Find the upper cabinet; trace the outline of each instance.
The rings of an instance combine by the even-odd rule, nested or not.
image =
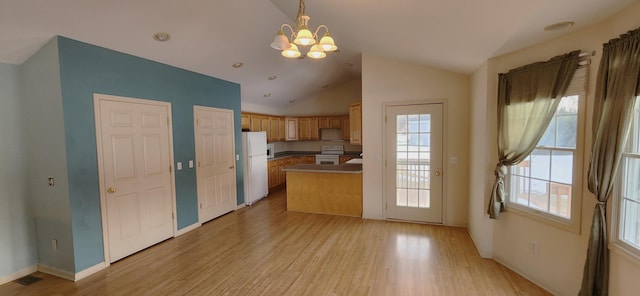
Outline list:
[[[289,117],[285,117],[285,141],[294,141],[299,140],[298,129],[298,118]]]
[[[251,119],[250,121],[251,115],[246,113],[241,113],[241,129],[244,130],[251,130]]]
[[[350,132],[350,144],[357,144],[362,145],[362,103],[355,103],[350,105],[349,110]]]
[[[315,140],[320,140],[320,129],[333,128],[337,128],[341,129],[341,138],[344,140],[349,140],[353,143],[360,144],[360,132],[359,130],[361,119],[358,120],[358,130],[355,143],[353,138],[354,134],[352,122],[354,117],[352,110],[353,104],[350,108],[350,115],[323,116],[285,117],[243,112],[241,115],[242,121],[242,129],[245,131],[262,131],[266,132],[268,142],[284,141]],[[362,112],[358,112],[358,118],[360,118]]]
[[[320,140],[319,133],[319,123],[317,117],[300,117],[299,120],[299,140]]]
[[[342,116],[341,119],[341,136],[343,140],[349,140],[350,142],[350,120],[349,116]]]
[[[341,128],[342,124],[341,123],[341,116],[324,116],[322,117],[318,117],[319,128],[321,129],[326,128]]]

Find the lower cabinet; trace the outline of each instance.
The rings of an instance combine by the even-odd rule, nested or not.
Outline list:
[[[286,183],[286,172],[282,169],[289,165],[293,164],[293,157],[288,157],[282,158],[276,160],[272,160],[268,161],[268,185],[269,189],[277,187]]]

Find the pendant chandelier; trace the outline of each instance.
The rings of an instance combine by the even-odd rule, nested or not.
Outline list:
[[[311,58],[316,59],[320,59],[326,57],[326,52],[336,51],[337,47],[326,26],[321,24],[313,33],[309,29],[308,24],[310,17],[305,14],[305,5],[304,0],[300,0],[298,13],[293,27],[288,24],[282,24],[271,46],[271,47],[282,52],[282,56],[289,58],[297,58],[301,56],[300,52],[297,45],[304,46],[312,46],[306,55]],[[318,33],[322,27],[325,32],[321,39],[318,42]],[[286,37],[284,30],[286,27],[291,31],[290,39]],[[293,42],[288,41],[292,38]]]

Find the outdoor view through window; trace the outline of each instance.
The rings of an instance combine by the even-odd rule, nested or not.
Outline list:
[[[578,118],[578,105],[579,95],[562,97],[558,108],[540,141],[530,155],[517,165],[510,167],[509,194],[509,202],[567,219],[571,219],[571,209],[573,170],[574,157],[576,153]]]
[[[636,248],[640,249],[640,109],[639,96],[636,100],[634,115],[628,139],[623,154],[621,162],[621,176],[620,178],[622,185],[620,200],[620,224],[619,235],[620,239]]]

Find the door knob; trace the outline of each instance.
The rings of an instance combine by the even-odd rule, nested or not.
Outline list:
[[[440,176],[441,175],[441,171],[438,169],[439,170],[435,170],[435,176]]]
[[[107,190],[108,193],[114,193],[116,192],[116,188],[112,187],[109,187]]]
[[[235,167],[233,166],[229,166],[229,169],[233,169]]]

